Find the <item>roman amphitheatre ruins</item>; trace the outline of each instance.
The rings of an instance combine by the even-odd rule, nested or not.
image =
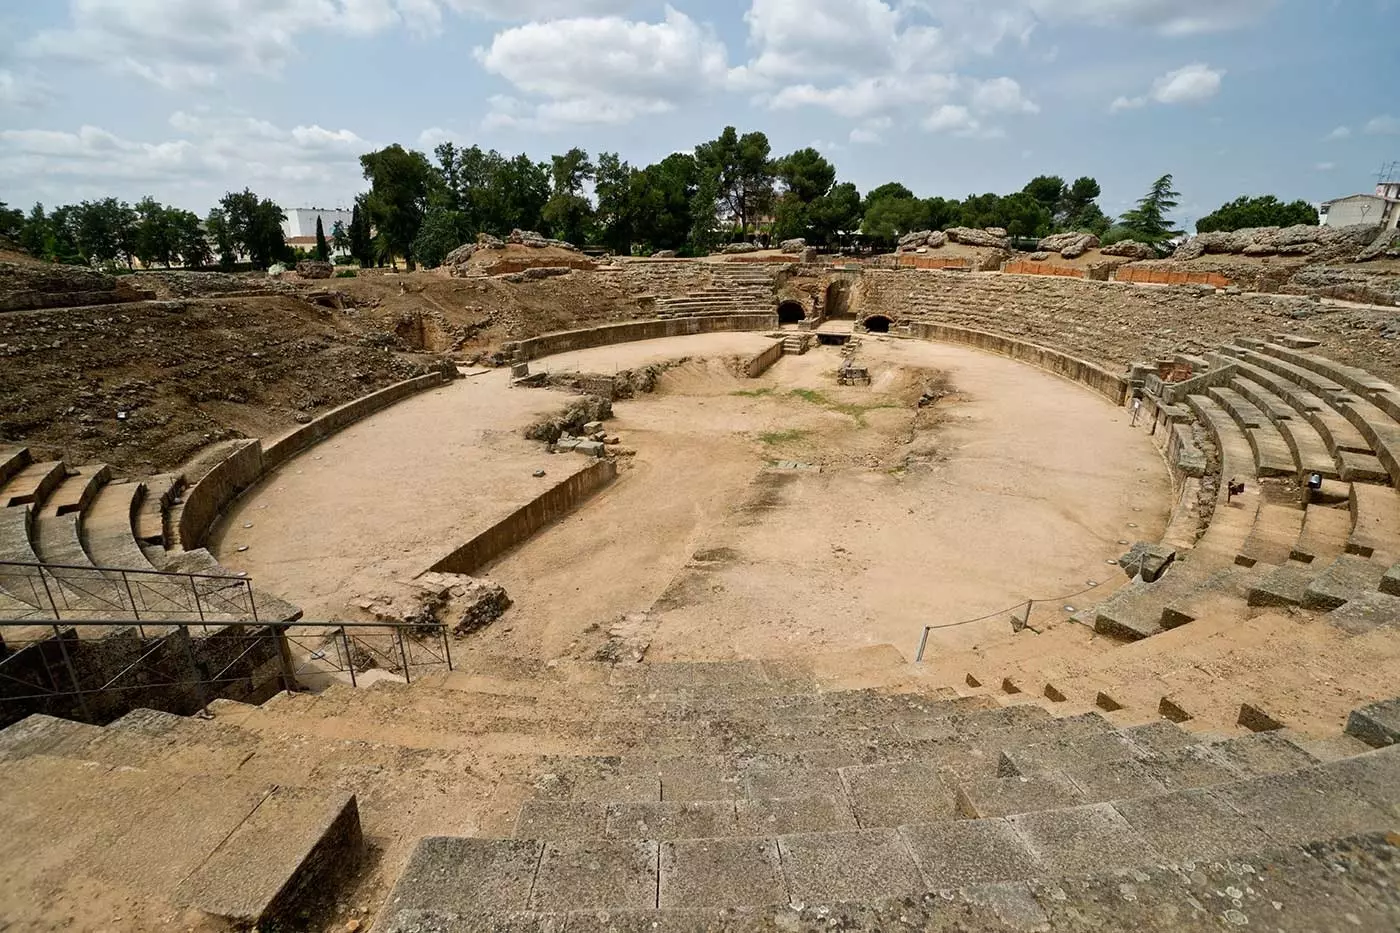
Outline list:
[[[998,230],[913,234],[895,255],[862,260],[766,249],[694,259],[595,258],[528,234],[460,250],[444,270],[353,279],[154,271],[120,278],[0,256],[0,928],[11,930],[619,931],[1400,930],[1400,378],[1398,241],[1369,229],[1290,228],[1198,237],[1165,261],[1060,240],[1014,255]]]

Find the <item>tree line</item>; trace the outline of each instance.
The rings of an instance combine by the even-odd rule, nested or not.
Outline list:
[[[368,190],[356,197],[350,225],[336,224],[329,237],[318,227],[314,258],[329,258],[332,246],[365,266],[405,260],[409,267],[440,265],[450,251],[484,233],[502,237],[517,228],[626,255],[672,250],[682,255],[703,255],[728,242],[763,236],[775,242],[799,237],[824,248],[846,244],[857,233],[877,245],[890,246],[904,233],[925,229],[1001,227],[1012,237],[1035,238],[1066,231],[1093,233],[1108,242],[1129,239],[1160,245],[1179,234],[1167,220],[1179,197],[1170,174],[1156,180],[1135,207],[1114,222],[1097,203],[1102,191],[1095,178],[1039,175],[1017,192],[972,194],[963,199],[921,198],[899,181],[880,185],[862,196],[854,184],[840,181],[835,166],[812,147],[775,157],[766,134],[726,128],[718,137],[644,167],[630,164],[613,151],[592,156],[577,147],[543,161],[444,142],[431,156],[396,144],[360,157]],[[229,267],[244,257],[259,268],[300,258],[282,238],[283,211],[277,204],[247,190],[227,193],[205,217],[145,198],[135,206],[111,198],[60,207],[48,213],[38,204],[27,215],[0,202],[0,232],[34,255],[62,262]],[[1317,222],[1317,213],[1304,201],[1286,205],[1271,196],[1235,200],[1200,221],[1201,231]]]

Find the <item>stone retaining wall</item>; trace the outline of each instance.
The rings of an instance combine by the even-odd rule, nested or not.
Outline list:
[[[575,508],[598,490],[610,483],[617,475],[617,464],[609,459],[600,461],[562,481],[438,561],[425,571],[470,575],[515,546],[527,540],[542,528]]]
[[[644,340],[722,332],[765,330],[776,326],[776,313],[687,317],[626,322],[579,330],[557,332],[502,345],[502,352],[521,362],[572,351]]]
[[[784,340],[776,340],[773,344],[745,364],[745,375],[749,378],[757,378],[762,375],[784,355]]]
[[[1002,335],[944,324],[912,323],[907,326],[911,336],[929,340],[970,346],[1025,362],[1075,381],[1103,395],[1116,405],[1124,405],[1129,389],[1128,380],[1081,359],[1035,344]]]
[[[257,482],[269,471],[342,429],[403,399],[424,390],[444,385],[449,380],[445,373],[435,372],[389,386],[332,410],[273,442],[265,450],[260,440],[251,440],[220,462],[186,493],[179,520],[178,539],[182,548],[190,550],[200,547],[219,516],[237,496]]]

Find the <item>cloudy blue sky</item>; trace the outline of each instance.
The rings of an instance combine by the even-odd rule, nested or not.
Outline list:
[[[357,155],[393,141],[429,151],[444,138],[543,158],[576,145],[644,164],[714,136],[725,124],[767,132],[777,154],[813,144],[862,190],[898,179],[923,196],[1016,190],[1035,174],[1092,175],[1102,181],[1104,209],[1119,214],[1159,174],[1173,172],[1183,196],[1178,219],[1187,223],[1242,192],[1315,200],[1371,189],[1382,163],[1400,160],[1400,0],[670,0],[4,0],[0,0],[0,201],[55,204],[111,194],[134,200],[145,194],[204,213],[224,190],[248,186],[286,206],[345,205],[362,188]]]

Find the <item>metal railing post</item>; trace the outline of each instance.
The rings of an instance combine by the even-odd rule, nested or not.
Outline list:
[[[96,725],[87,704],[86,697],[59,626],[55,624],[53,628],[63,661],[77,698],[79,708],[85,721]]]
[[[141,622],[140,613],[135,601],[128,574],[125,570],[121,570],[121,576],[128,598],[135,621]]]
[[[340,630],[344,647],[346,663],[348,669],[351,677],[352,687],[357,687],[357,680],[354,659],[351,650],[351,644],[347,629],[343,625]]]
[[[405,683],[411,683],[411,676],[409,668],[408,658],[403,639],[403,629],[397,626],[395,629],[403,665]]]
[[[184,645],[187,662],[195,676],[194,686],[199,707],[199,714],[203,719],[209,715],[207,709],[209,700],[205,682],[209,676],[207,666],[200,663],[195,654],[193,648],[192,635],[187,625],[180,625],[179,630]]]
[[[49,603],[55,620],[61,619],[61,614],[53,597],[46,578],[42,570],[38,570],[38,575],[44,591],[45,596]],[[37,591],[34,592],[37,600]]]
[[[197,579],[193,575],[189,575],[187,578],[191,586],[191,589],[199,619],[202,624],[206,621],[198,591]]]
[[[272,627],[273,636],[275,640],[280,662],[284,684],[284,690],[290,693],[295,691],[299,685],[296,676],[295,666],[287,636],[288,626]]]
[[[441,628],[444,653],[448,671],[451,672],[453,667],[447,626],[444,624]]]
[[[916,663],[921,663],[923,660],[928,637],[931,627],[926,625],[923,629],[916,654]]]
[[[247,590],[250,613],[255,623],[259,622],[254,596],[254,592],[251,580],[244,579],[244,584]]]

